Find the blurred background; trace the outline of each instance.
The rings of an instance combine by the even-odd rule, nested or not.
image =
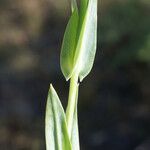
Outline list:
[[[82,83],[80,87],[79,100],[79,121],[81,150],[150,150],[150,0],[99,0],[98,42],[97,53],[95,63],[91,73]],[[69,0],[0,0],[0,150],[45,150],[44,124],[45,106],[49,84],[52,82],[65,108],[66,106],[68,91],[68,87],[69,83],[66,82],[60,70],[59,59],[61,44],[66,25],[68,21],[70,13],[70,7]]]

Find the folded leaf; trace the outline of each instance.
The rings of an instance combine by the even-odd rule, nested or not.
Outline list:
[[[77,45],[75,54],[74,59],[74,72],[79,72],[79,77],[81,82],[87,75],[88,75],[92,68],[95,56],[96,51],[97,37],[97,0],[89,0],[87,8],[86,13],[82,26],[80,34],[78,43]]]
[[[74,10],[67,26],[65,34],[63,41],[61,53],[61,68],[64,75],[67,80],[71,78],[74,73],[79,74],[80,81],[81,81],[88,75],[92,68],[94,61],[96,51],[97,39],[97,0],[81,0],[79,13],[78,14],[78,10],[75,6],[76,2],[72,0],[73,10]]]
[[[80,24],[79,28],[80,30],[83,23],[83,21],[85,17],[86,13],[89,0],[81,0],[80,3],[79,15],[80,19]]]
[[[68,134],[66,122],[66,119],[64,111],[60,101],[57,95],[57,94],[51,84],[50,89],[48,95],[46,110],[45,128],[46,140],[46,150],[72,150],[71,145]]]
[[[60,59],[61,69],[67,81],[70,78],[73,70],[74,58],[76,46],[77,38],[78,22],[79,20],[78,11],[79,10],[75,9],[71,16],[70,20],[69,21],[64,35],[61,51]]]

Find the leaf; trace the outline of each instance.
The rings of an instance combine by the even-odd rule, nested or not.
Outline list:
[[[60,61],[61,69],[66,79],[66,80],[70,80],[69,79],[72,73],[73,69],[73,63],[74,63],[73,61],[75,53],[76,45],[77,36],[78,22],[79,18],[78,14],[78,10],[76,8],[72,14],[67,26],[64,36],[61,50]]]
[[[80,24],[82,25],[86,12],[88,4],[88,1],[90,0],[81,0],[80,5],[79,15],[80,17]],[[78,27],[81,28],[81,27],[82,26]]]
[[[78,88],[77,86],[76,95],[76,102],[74,110],[73,123],[71,137],[72,150],[80,150],[79,138],[78,123],[77,109],[78,97]]]
[[[79,20],[78,29],[77,38],[79,41],[79,38],[82,27],[86,13],[87,9],[88,3],[89,0],[81,0],[80,3],[79,16]]]
[[[64,37],[61,52],[61,68],[66,80],[70,79],[74,73],[79,74],[80,81],[81,81],[88,75],[92,68],[94,61],[96,51],[97,39],[97,0],[81,0],[80,10],[78,15],[78,9],[74,9],[74,12],[73,12],[68,24],[67,27]]]
[[[77,10],[77,4],[76,0],[71,0],[71,8],[73,13],[76,8]]]
[[[79,77],[81,82],[87,75],[88,75],[92,68],[95,56],[96,51],[97,37],[97,0],[89,0],[89,1],[85,17],[83,23],[79,38],[79,39],[76,50],[74,58],[74,72],[79,72]]]
[[[52,85],[50,85],[50,89],[48,95],[46,110],[45,126],[46,142],[46,149],[49,150],[72,150],[71,145],[68,134],[66,120],[65,114],[63,108],[59,99],[56,92],[55,91]]]

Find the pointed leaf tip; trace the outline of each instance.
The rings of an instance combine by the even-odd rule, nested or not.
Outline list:
[[[45,126],[46,145],[46,150],[71,150],[71,145],[68,134],[66,120],[65,114],[62,106],[58,96],[54,88],[53,88],[52,84],[50,84],[50,88],[48,94],[47,104],[46,109]]]

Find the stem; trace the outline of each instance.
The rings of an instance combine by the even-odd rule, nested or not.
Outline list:
[[[71,138],[71,135],[73,123],[74,113],[76,105],[76,95],[78,88],[78,73],[75,73],[72,77],[70,83],[69,93],[68,104],[66,112],[66,116],[68,129],[68,133],[70,138]]]

